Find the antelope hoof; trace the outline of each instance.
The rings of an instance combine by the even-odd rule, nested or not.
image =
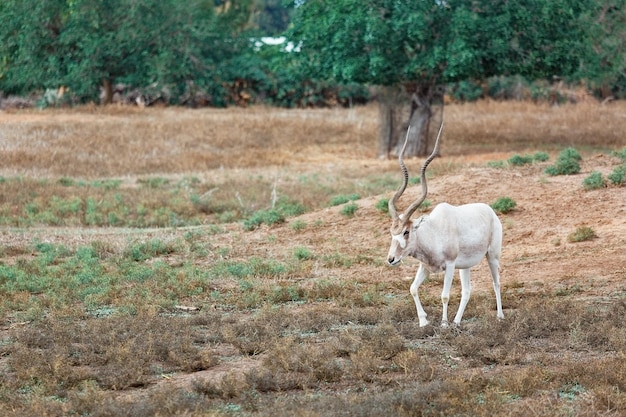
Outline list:
[[[419,327],[425,327],[431,323],[426,319],[420,319],[419,322]]]
[[[442,320],[441,327],[444,328],[448,328],[449,326],[449,324],[447,320],[443,321]]]

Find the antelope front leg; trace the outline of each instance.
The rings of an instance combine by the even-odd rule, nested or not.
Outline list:
[[[441,327],[448,327],[448,321],[447,316],[448,305],[450,297],[450,291],[454,275],[454,264],[446,264],[445,274],[442,295],[441,297],[443,306],[443,311],[442,316]]]
[[[423,327],[429,324],[429,322],[427,319],[427,314],[424,310],[421,304],[418,293],[418,288],[429,275],[428,270],[420,263],[419,267],[414,280],[410,287],[410,292],[413,297],[416,306],[419,322],[419,326]]]

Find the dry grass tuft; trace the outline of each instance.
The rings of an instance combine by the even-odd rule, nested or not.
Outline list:
[[[36,328],[26,328],[15,333],[15,343],[9,351],[10,357],[9,363],[15,382],[19,384],[29,380],[29,389],[44,389],[48,395],[58,395],[57,389],[71,389],[93,379],[103,389],[121,390],[131,387],[144,386],[152,381],[155,375],[176,371],[191,372],[210,368],[216,365],[219,359],[196,344],[194,334],[187,320],[154,316],[134,317],[112,317],[104,319],[87,319],[81,323],[73,322],[68,323],[62,319],[51,319]]]

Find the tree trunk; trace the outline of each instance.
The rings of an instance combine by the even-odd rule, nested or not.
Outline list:
[[[379,106],[379,117],[380,121],[379,130],[379,136],[378,157],[382,159],[388,158],[394,151],[400,138],[403,127],[406,123],[403,121],[404,117],[403,105],[406,101],[405,94],[399,86],[381,86],[377,88],[377,95]]]
[[[405,156],[410,157],[421,157],[429,155],[431,140],[435,138],[443,113],[443,90],[435,85],[422,85],[411,83],[405,86],[407,92],[410,93],[410,107],[408,119],[404,126],[406,131],[410,125],[409,137],[405,152]],[[397,149],[397,153],[399,153],[404,141],[404,136],[399,143]],[[436,122],[431,124],[434,118]],[[434,129],[430,127],[434,125]]]
[[[429,140],[428,130],[429,131],[431,112],[431,107],[428,98],[421,95],[416,92],[411,96],[410,113],[408,123],[410,127],[409,138],[405,152],[405,156],[424,156],[428,154],[427,152]]]
[[[113,85],[110,79],[108,78],[103,78],[102,82],[103,92],[101,102],[101,104],[107,105],[112,103],[113,97]]]
[[[407,145],[404,155],[406,157],[421,157],[426,156],[432,151],[428,148],[433,143],[443,116],[443,89],[434,85],[421,85],[414,83],[408,83],[402,88],[395,86],[378,88],[378,96],[380,117],[379,146],[378,152],[379,158],[387,158],[392,155],[397,156],[403,146],[408,127],[411,126]],[[433,125],[431,130],[431,123],[434,119]]]

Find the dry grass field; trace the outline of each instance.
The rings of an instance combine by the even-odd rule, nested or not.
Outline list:
[[[491,204],[504,196],[516,201],[514,210],[499,215],[503,224],[502,291],[505,320],[498,321],[486,261],[472,270],[473,291],[461,327],[440,328],[442,275],[433,275],[419,290],[432,325],[420,329],[408,289],[418,263],[408,258],[398,267],[386,266],[389,218],[383,207],[401,180],[396,160],[376,159],[377,109],[371,106],[348,109],[285,110],[262,107],[200,110],[114,107],[0,112],[0,414],[4,416],[292,416],[620,416],[626,414],[626,187],[606,179],[626,170],[626,103],[584,103],[554,107],[518,102],[482,102],[446,107],[441,154],[429,167],[429,209],[444,201],[454,204],[479,201]],[[578,174],[550,176],[545,171],[568,146],[582,155]],[[453,285],[450,316],[455,313],[460,296],[458,277]],[[512,162],[540,152],[549,155],[548,161]],[[414,182],[399,204],[403,207],[420,191]],[[597,188],[583,185],[594,172],[604,180]],[[410,173],[418,176],[421,159],[407,160]]]

